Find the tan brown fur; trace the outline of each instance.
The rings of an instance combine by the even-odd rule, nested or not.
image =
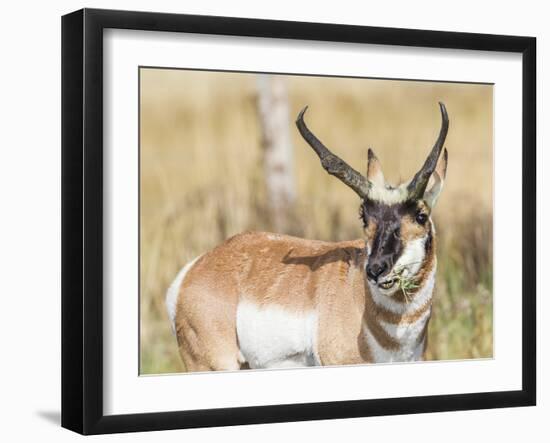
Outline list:
[[[258,305],[268,306],[275,305],[296,313],[317,310],[319,316],[317,350],[321,365],[355,364],[372,362],[372,355],[363,337],[362,328],[365,322],[382,346],[394,350],[399,344],[383,330],[379,322],[383,320],[394,324],[411,322],[420,317],[430,306],[423,306],[415,312],[400,316],[374,304],[364,279],[365,241],[359,240],[334,243],[308,240],[283,235],[264,233],[244,233],[231,238],[199,259],[188,273],[180,289],[176,310],[176,331],[181,357],[189,371],[242,369],[236,329],[236,312],[239,301],[251,301]],[[428,273],[428,269],[421,269],[422,279]]]
[[[367,295],[365,309],[369,313],[369,317],[384,321],[384,322],[392,324],[409,324],[415,322],[431,308],[431,300],[427,302],[414,312],[405,314],[398,314],[388,310],[382,306],[375,304],[371,297]]]

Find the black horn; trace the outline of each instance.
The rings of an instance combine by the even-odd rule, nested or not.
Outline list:
[[[449,121],[445,105],[441,102],[439,102],[442,120],[440,132],[438,137],[430,153],[421,169],[417,172],[407,187],[409,198],[414,199],[421,199],[423,196],[429,180],[435,169],[446,138],[449,126]]]
[[[304,115],[308,107],[306,106],[299,114],[296,121],[297,128],[304,139],[313,149],[319,157],[323,168],[330,174],[338,178],[352,189],[363,199],[367,197],[369,186],[366,178],[354,169],[324,146],[322,142],[309,130],[304,121]]]

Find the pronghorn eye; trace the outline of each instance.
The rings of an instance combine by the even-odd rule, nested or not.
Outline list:
[[[425,213],[420,212],[416,215],[415,219],[418,224],[423,225],[427,222],[428,217]]]

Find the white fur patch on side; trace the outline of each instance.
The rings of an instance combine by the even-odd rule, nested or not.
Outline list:
[[[175,322],[177,301],[179,294],[180,288],[186,275],[195,263],[200,257],[200,256],[194,259],[188,263],[180,270],[167,291],[165,301],[166,308],[168,316],[170,320],[172,331],[175,335]]]
[[[301,313],[290,312],[281,307],[273,305],[267,306],[259,306],[251,302],[241,301],[237,309],[237,333],[240,350],[251,369],[314,366],[320,365],[316,347],[318,323],[317,313],[313,311]]]

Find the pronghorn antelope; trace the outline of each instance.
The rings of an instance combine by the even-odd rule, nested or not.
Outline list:
[[[449,124],[445,105],[440,103],[442,122],[438,138],[423,166],[410,181],[395,187],[386,183],[379,160],[369,148],[367,175],[363,176],[327,149],[304,123],[305,107],[299,114],[296,122],[299,132],[319,157],[325,170],[338,178],[356,192],[361,199],[360,215],[364,228],[364,239],[332,243],[261,232],[249,232],[236,235],[188,264],[181,270],[167,293],[166,305],[182,358],[188,371],[228,370],[370,363],[421,360],[426,349],[427,329],[431,314],[436,265],[434,225],[430,216],[443,185],[447,163],[447,151],[443,147]]]

